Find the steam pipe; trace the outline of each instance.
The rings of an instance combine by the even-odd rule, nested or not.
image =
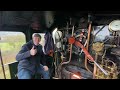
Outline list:
[[[88,30],[87,43],[86,48],[88,51],[89,47],[90,35],[91,31],[92,23],[90,19],[92,18],[90,17],[92,16],[88,15],[88,19],[89,25]],[[91,74],[92,72],[88,69],[87,64],[87,56],[85,56],[85,67]]]
[[[72,48],[73,44],[71,44],[70,49],[70,54],[69,61],[61,63],[61,65],[67,64],[71,61],[72,53]],[[74,34],[74,27],[73,25],[72,32],[72,38]]]

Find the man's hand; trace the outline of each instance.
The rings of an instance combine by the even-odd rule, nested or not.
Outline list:
[[[48,71],[48,67],[47,66],[43,66],[44,70],[44,71]]]
[[[34,45],[30,51],[30,53],[33,57],[37,52],[37,51],[38,50],[34,49]]]

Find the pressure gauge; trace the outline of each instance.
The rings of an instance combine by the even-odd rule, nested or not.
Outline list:
[[[109,25],[109,30],[112,31],[120,31],[120,20],[116,20],[112,21]]]

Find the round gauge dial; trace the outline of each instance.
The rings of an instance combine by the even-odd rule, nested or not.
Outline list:
[[[112,21],[109,25],[109,30],[112,31],[120,31],[120,20],[116,20]]]

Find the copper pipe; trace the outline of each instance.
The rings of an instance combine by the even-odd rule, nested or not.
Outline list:
[[[93,75],[93,79],[95,79],[97,68],[96,64],[94,62],[94,66]],[[97,63],[98,54],[97,56],[97,52],[95,56],[95,60]]]
[[[71,44],[70,47],[70,54],[69,61],[61,63],[61,65],[66,64],[67,64],[71,61],[72,53],[72,48],[73,44]],[[72,32],[72,36],[71,34],[72,38],[74,34],[74,27],[73,25]]]
[[[80,42],[76,41],[75,40],[75,45],[78,46],[83,49],[83,51],[87,57],[87,58],[93,62],[94,62],[94,65],[95,63],[97,67],[106,75],[108,75],[108,73],[99,65],[97,63],[94,59],[89,53],[86,49]]]
[[[71,60],[71,57],[72,57],[72,46],[73,46],[73,44],[70,45],[70,57],[69,57],[69,61],[63,62],[60,63],[59,68],[61,70],[62,65],[70,63]],[[73,37],[74,34],[74,25],[72,29],[72,35],[71,35]],[[59,78],[61,78],[61,73],[60,73]],[[61,71],[60,71],[61,72]]]
[[[92,24],[90,23],[89,22],[88,34],[87,39],[87,43],[86,48],[88,51],[89,45],[90,38],[91,28]],[[87,66],[87,56],[85,56],[85,68],[91,73],[92,73]]]

